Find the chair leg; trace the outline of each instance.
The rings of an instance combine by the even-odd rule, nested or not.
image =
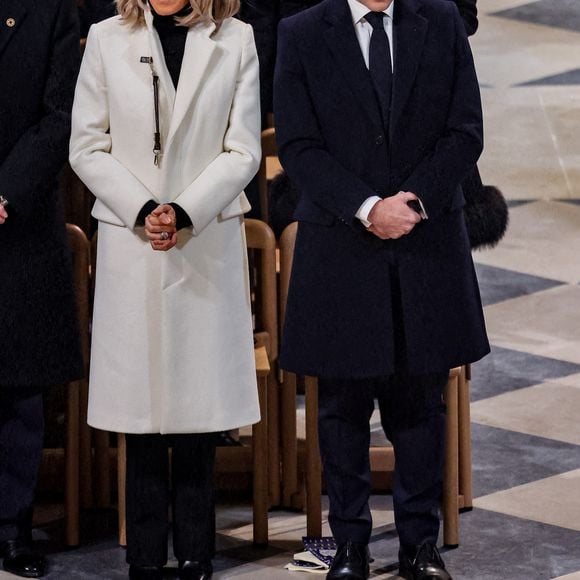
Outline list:
[[[253,465],[254,474],[253,483],[253,535],[254,545],[268,545],[268,518],[269,496],[268,489],[269,485],[268,472],[268,416],[267,412],[268,406],[268,376],[258,376],[258,388],[261,420],[252,427]]]
[[[280,468],[280,426],[279,428],[280,405],[279,386],[276,377],[276,373],[273,368],[267,377],[268,387],[268,440],[270,443],[268,453],[268,458],[269,464],[268,468],[270,504],[276,506],[280,504],[281,487]]]
[[[473,508],[472,467],[471,432],[470,407],[470,386],[468,376],[468,371],[466,367],[462,367],[462,371],[459,378],[458,393],[459,445],[459,492],[463,497],[463,502],[462,511],[468,511]]]
[[[126,439],[124,434],[120,433],[117,436],[117,469],[118,491],[118,525],[119,545],[124,547],[127,545],[126,534],[126,447]]]
[[[66,465],[65,486],[65,540],[67,546],[79,546],[79,480],[80,476],[79,463],[80,392],[81,382],[76,381],[67,385],[67,419],[65,461]]]
[[[79,450],[80,472],[80,500],[82,508],[88,508],[93,507],[94,503],[93,476],[92,444],[91,440],[92,436],[91,429],[87,423],[88,397],[88,381],[84,378],[80,383],[80,435]]]
[[[306,496],[307,536],[321,537],[322,532],[321,494],[322,490],[322,471],[319,447],[318,424],[318,385],[316,377],[305,377],[306,421]]]
[[[458,496],[459,492],[458,475],[458,369],[453,369],[450,373],[449,379],[445,389],[445,400],[447,409],[446,418],[444,479],[443,488],[443,512],[444,544],[449,547],[457,547],[459,543],[459,513]]]
[[[298,453],[296,420],[297,378],[295,374],[284,371],[284,379],[282,385],[281,410],[281,422],[282,430],[281,434],[282,448],[282,506],[291,508],[293,496],[298,492]]]

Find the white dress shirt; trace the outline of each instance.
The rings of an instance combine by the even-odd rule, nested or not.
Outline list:
[[[367,7],[357,0],[348,0],[349,7],[352,15],[355,31],[366,67],[369,68],[369,63],[370,41],[373,29],[369,22],[364,18],[369,11]],[[385,31],[389,40],[391,61],[392,66],[394,70],[393,47],[393,22],[394,0],[384,12],[386,15],[384,22]],[[362,222],[365,227],[369,227],[371,224],[368,220],[368,216],[375,204],[382,199],[378,196],[373,196],[366,199],[356,213],[356,217]]]

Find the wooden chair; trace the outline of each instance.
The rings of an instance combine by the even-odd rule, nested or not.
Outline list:
[[[471,491],[471,466],[470,443],[461,440],[470,440],[469,403],[465,367],[451,370],[444,394],[447,407],[444,479],[442,509],[445,546],[456,547],[459,543],[459,510],[465,508],[469,498],[462,493]],[[317,416],[318,412],[317,381],[316,377],[304,377],[305,387],[306,427],[304,455],[304,470],[306,501],[307,535],[320,536],[322,528],[320,495],[321,491],[321,465],[318,441]],[[298,477],[299,457],[296,433],[296,377],[291,373],[284,373],[282,392],[282,441],[283,481],[282,488],[283,502],[293,502],[293,497],[298,491]],[[297,228],[296,221],[285,229],[280,240],[280,326],[283,324]],[[378,465],[389,470],[394,464],[393,450],[389,447],[375,447],[370,449],[371,469]]]
[[[89,341],[89,243],[83,231],[75,225],[67,224],[66,228],[72,255],[73,269],[73,276],[82,351],[85,364],[85,378],[67,384],[67,411],[65,457],[65,542],[67,546],[75,546],[79,544],[80,476],[81,470],[85,468],[89,458],[80,453],[80,432],[85,410],[84,403],[88,397],[87,380]]]
[[[277,505],[280,500],[280,448],[278,443],[280,439],[279,418],[279,388],[275,368],[279,350],[278,343],[279,331],[278,327],[276,261],[276,239],[270,227],[262,221],[253,219],[245,219],[246,243],[249,255],[250,283],[256,345],[266,347],[271,372],[268,376],[268,439],[270,443],[268,451],[270,505]]]
[[[459,438],[459,491],[463,498],[463,505],[460,511],[469,511],[473,509],[472,468],[471,431],[470,406],[470,395],[471,365],[468,364],[462,367],[462,372],[459,378],[458,390]]]
[[[259,170],[257,175],[260,207],[260,217],[264,222],[269,223],[269,199],[268,186],[270,181],[280,169],[277,159],[277,148],[275,136],[275,130],[273,127],[263,130],[261,136],[262,158]]]

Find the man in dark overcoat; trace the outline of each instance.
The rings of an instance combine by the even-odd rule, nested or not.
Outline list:
[[[21,576],[38,577],[44,573],[45,562],[33,549],[31,543],[32,504],[43,440],[43,417],[42,394],[46,387],[80,378],[83,372],[71,275],[71,264],[61,204],[56,189],[57,176],[67,157],[72,101],[79,61],[79,36],[75,0],[1,0],[0,5],[0,123],[2,138],[0,142],[0,383],[0,552],[6,570]]]
[[[442,489],[444,414],[442,393],[450,368],[480,359],[489,351],[481,303],[462,211],[465,202],[460,184],[482,151],[482,116],[478,84],[463,22],[454,3],[443,0],[324,0],[320,5],[280,22],[273,104],[281,162],[300,194],[295,216],[299,223],[280,362],[283,368],[301,374],[319,376],[319,423],[320,445],[330,505],[329,521],[339,548],[328,579],[367,579],[369,572],[370,509],[369,420],[377,397],[383,426],[394,447],[397,467],[393,493],[396,526],[400,541],[400,575],[409,579],[450,578],[436,547],[439,528],[438,510]]]

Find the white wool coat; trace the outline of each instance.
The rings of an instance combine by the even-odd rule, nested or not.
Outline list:
[[[75,94],[70,151],[70,164],[97,198],[92,212],[99,226],[88,414],[89,424],[100,429],[131,433],[192,433],[221,431],[259,421],[243,213],[250,208],[243,190],[258,168],[260,153],[260,128],[258,64],[251,26],[228,18],[217,31],[215,25],[198,24],[188,30],[179,83],[175,91],[149,11],[145,11],[146,24],[132,27],[116,16],[91,27]],[[177,246],[165,253],[152,250],[142,228],[134,226],[141,207],[149,200],[178,203],[188,214],[194,226],[180,230]],[[152,71],[142,57],[152,58],[159,81],[159,99],[162,154],[159,166],[154,166],[153,145],[155,123]]]

